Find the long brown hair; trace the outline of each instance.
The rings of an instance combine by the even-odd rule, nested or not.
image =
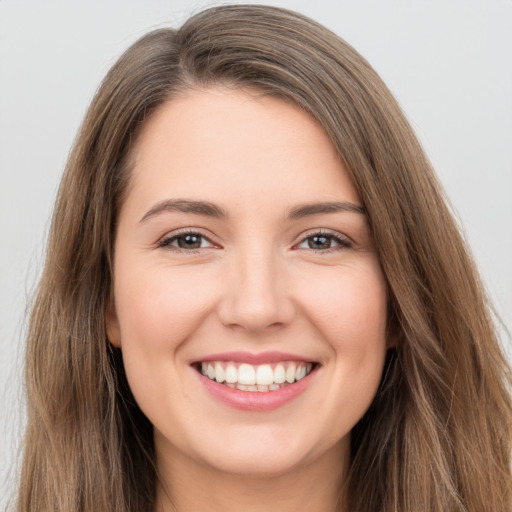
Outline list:
[[[294,102],[318,120],[334,143],[357,188],[366,209],[390,292],[389,325],[398,341],[388,354],[380,389],[369,410],[353,430],[345,510],[352,512],[500,512],[512,510],[510,372],[498,343],[485,293],[430,165],[396,101],[370,65],[344,41],[314,21],[287,10],[263,6],[243,5],[212,8],[194,16],[178,30],[162,29],[151,32],[129,48],[108,73],[88,111],[67,164],[55,207],[45,267],[31,316],[26,363],[28,418],[18,504],[18,512],[81,511],[151,512],[154,508],[156,473],[151,425],[134,401],[124,376],[121,353],[108,342],[105,330],[105,309],[111,293],[113,251],[117,217],[130,176],[130,150],[145,119],[180,90],[220,83],[252,88]]]

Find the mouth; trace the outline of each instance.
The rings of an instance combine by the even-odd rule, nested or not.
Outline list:
[[[245,362],[227,361],[202,361],[196,362],[192,365],[202,376],[223,386],[241,391],[264,393],[274,392],[297,383],[306,377],[318,368],[318,363],[302,361],[295,361],[291,360],[260,364],[250,364]]]

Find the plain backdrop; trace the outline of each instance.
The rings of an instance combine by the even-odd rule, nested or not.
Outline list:
[[[276,0],[269,3],[297,10],[328,26],[360,51],[382,76],[403,107],[443,182],[497,309],[509,331],[512,323],[512,0]],[[16,457],[23,420],[22,359],[27,305],[34,289],[44,258],[45,240],[56,189],[77,128],[102,77],[124,49],[150,29],[162,26],[178,26],[186,17],[215,2],[175,0],[112,0],[106,1],[0,0],[0,509],[6,502],[16,474]],[[510,340],[503,329],[503,344],[510,350]]]

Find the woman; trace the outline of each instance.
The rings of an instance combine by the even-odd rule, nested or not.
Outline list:
[[[109,72],[88,112],[68,164],[55,210],[46,264],[32,316],[27,361],[28,421],[18,509],[76,511],[258,510],[407,511],[498,511],[511,510],[509,370],[497,341],[483,290],[430,166],[401,111],[375,72],[352,48],[317,23],[291,12],[262,6],[224,6],[199,13],[178,30],[164,29],[148,34],[129,49]]]

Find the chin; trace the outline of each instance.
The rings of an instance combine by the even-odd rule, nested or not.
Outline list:
[[[303,436],[290,436],[289,431],[280,434],[269,432],[266,428],[259,431],[254,430],[254,435],[238,436],[230,436],[231,440],[228,444],[222,440],[217,441],[215,449],[208,450],[208,454],[203,450],[202,460],[214,470],[224,473],[250,477],[277,477],[281,475],[289,474],[312,463],[327,451],[326,447],[312,444],[310,435],[305,432]]]
[[[251,452],[243,453],[231,453],[220,456],[208,461],[213,470],[226,474],[237,475],[241,477],[259,478],[278,477],[282,475],[288,474],[300,466],[302,461],[297,455],[268,453],[260,451],[257,455]]]

